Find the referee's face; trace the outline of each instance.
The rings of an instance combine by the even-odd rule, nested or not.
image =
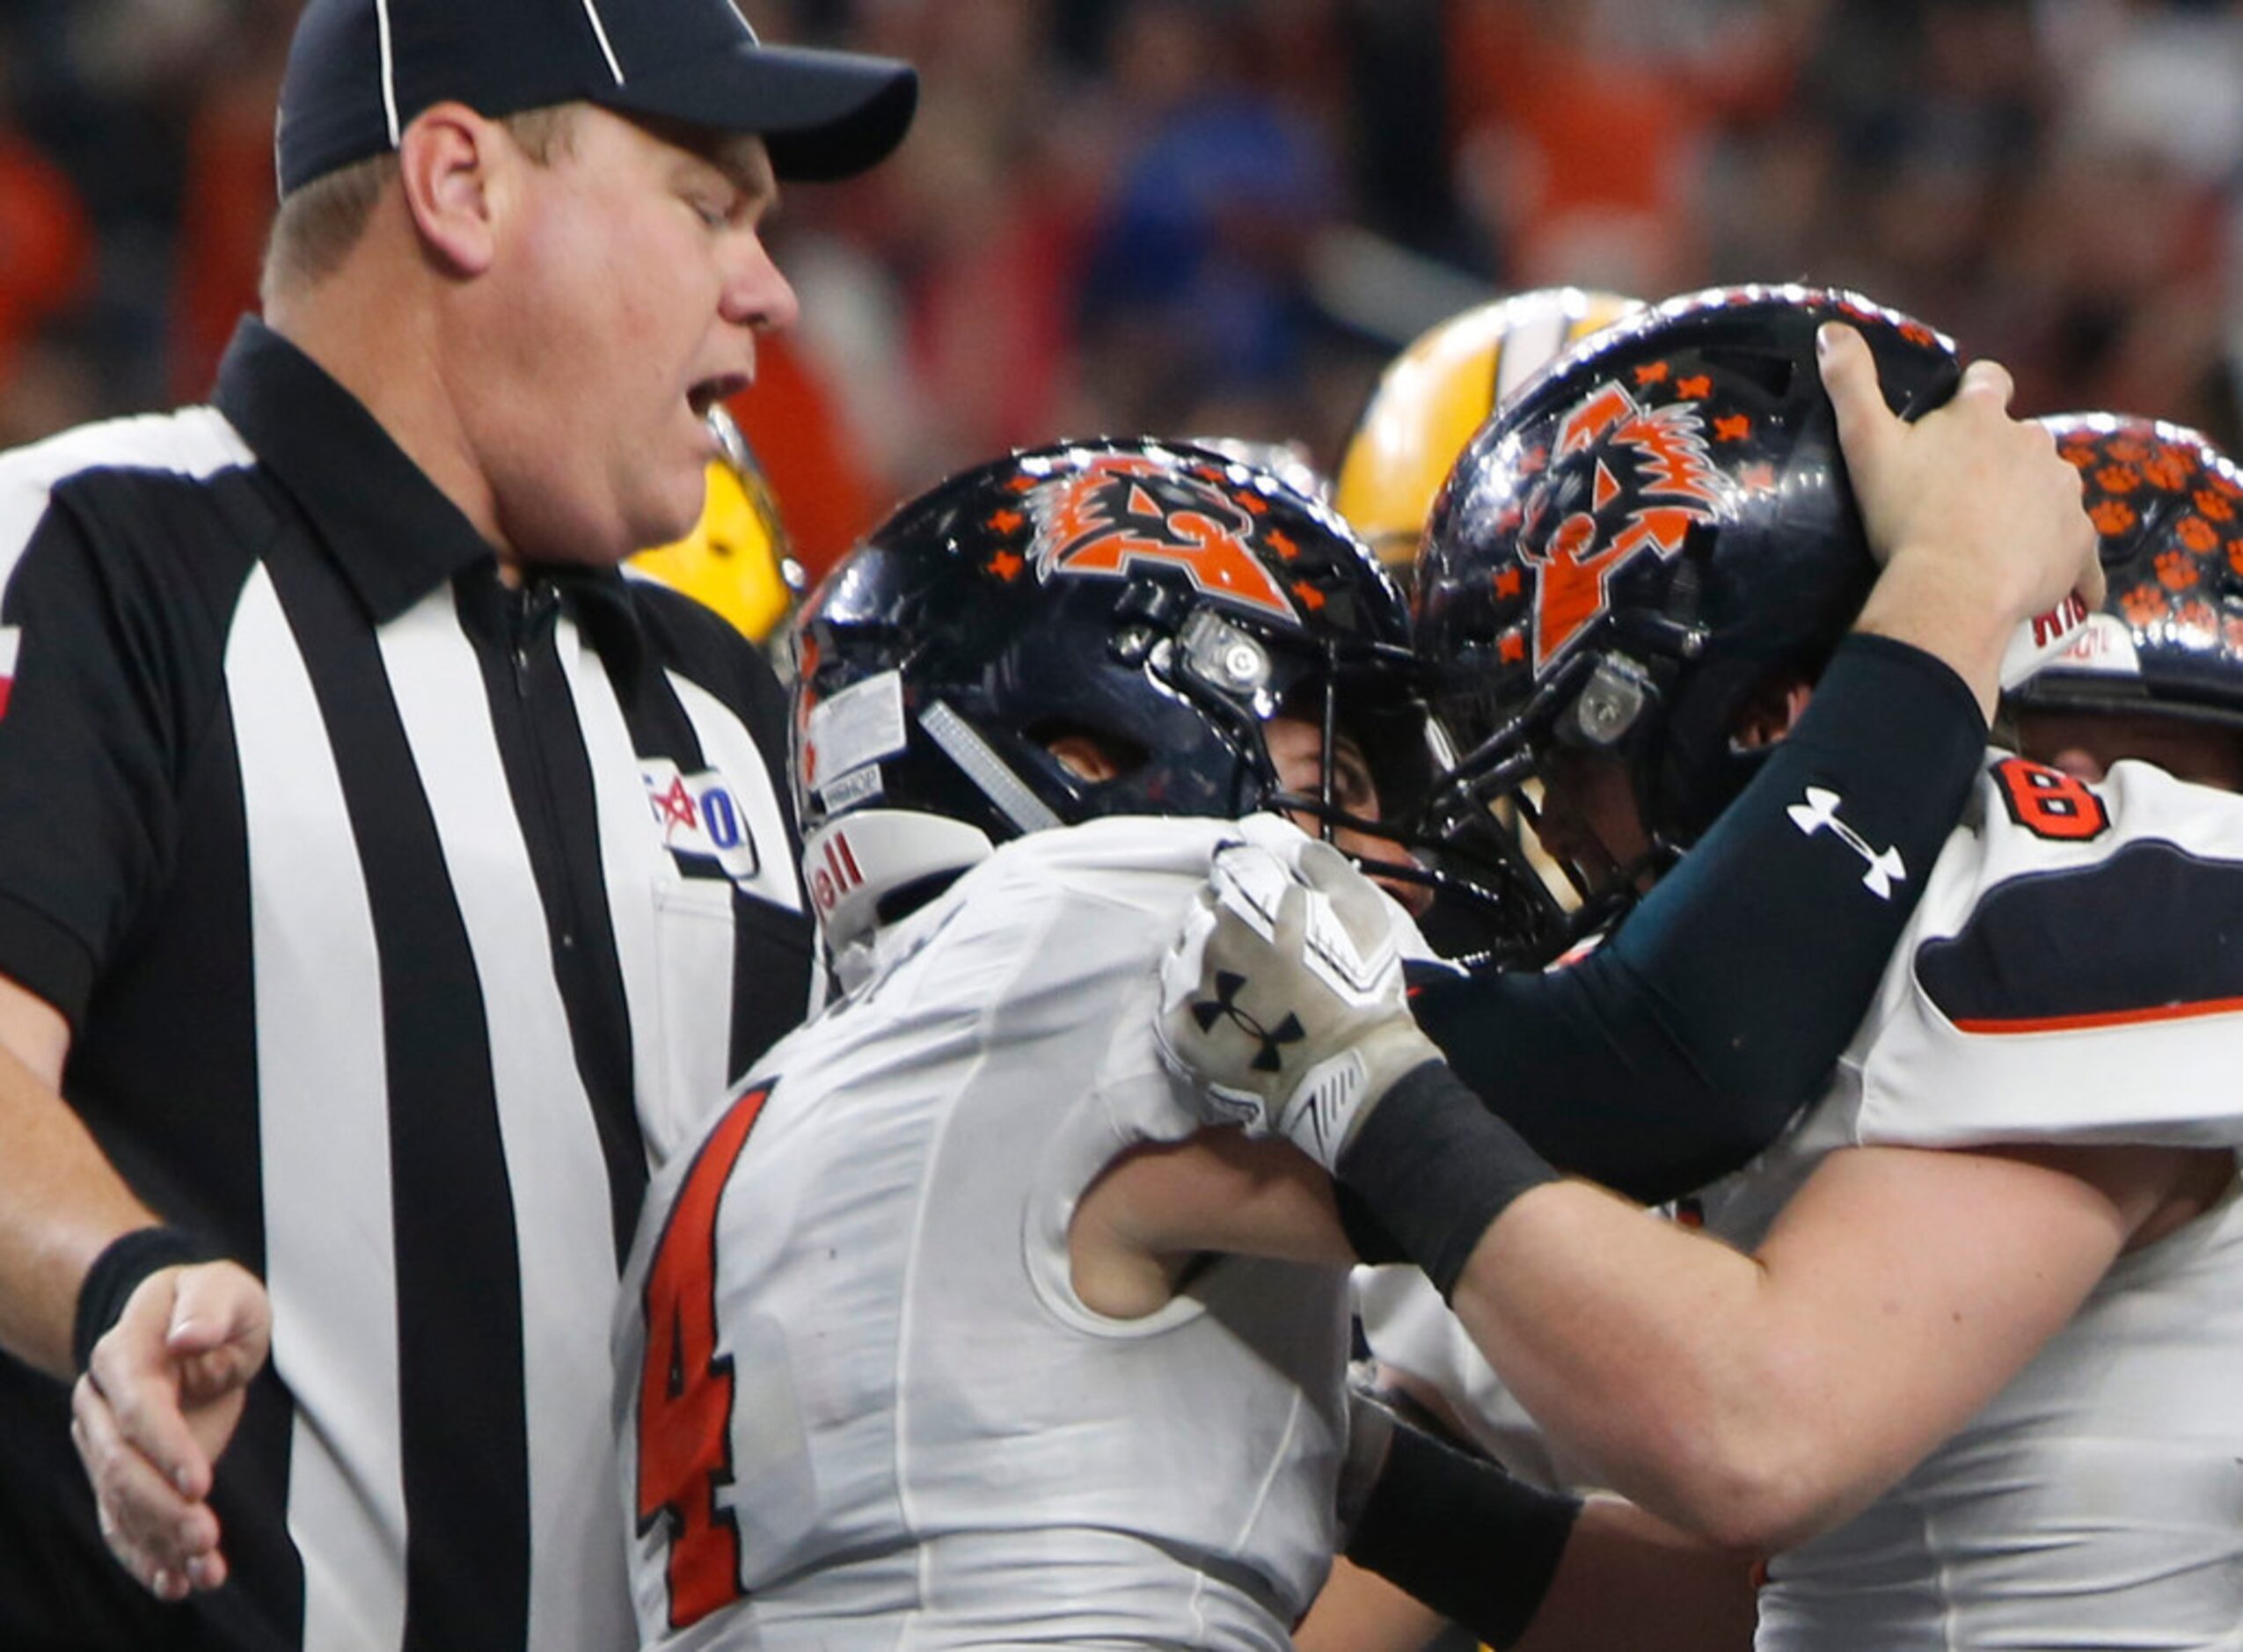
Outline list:
[[[508,263],[506,335],[492,418],[499,435],[487,451],[505,545],[521,560],[609,563],[690,532],[702,512],[706,465],[718,455],[705,417],[711,406],[753,382],[757,332],[792,324],[796,296],[763,248],[759,229],[777,192],[761,140],[629,121],[588,106],[548,164],[514,169],[516,192],[500,252]]]

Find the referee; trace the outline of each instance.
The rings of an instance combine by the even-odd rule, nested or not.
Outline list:
[[[632,1637],[609,1411],[608,1312],[650,1167],[807,1005],[811,946],[782,786],[783,703],[763,662],[711,611],[617,571],[635,548],[679,537],[700,509],[707,406],[752,377],[756,332],[792,319],[795,298],[758,238],[777,177],[836,178],[873,164],[902,137],[917,89],[911,70],[885,60],[763,48],[721,0],[316,0],[300,23],[280,105],[281,211],[266,269],[266,320],[244,322],[208,407],[86,428],[0,458],[0,1648],[617,1648]]]

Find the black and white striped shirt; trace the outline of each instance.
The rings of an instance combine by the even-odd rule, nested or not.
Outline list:
[[[707,610],[612,572],[554,571],[503,585],[491,550],[350,396],[281,337],[251,322],[229,353],[213,407],[84,428],[0,460],[0,971],[62,1010],[74,1032],[64,1089],[120,1170],[168,1219],[212,1233],[269,1283],[274,1355],[222,1470],[216,1502],[236,1581],[187,1607],[156,1607],[99,1548],[58,1384],[0,1358],[0,1647],[613,1648],[629,1644],[621,1504],[611,1466],[608,1311],[649,1167],[807,1006],[812,946],[782,782],[784,698],[759,658]]]

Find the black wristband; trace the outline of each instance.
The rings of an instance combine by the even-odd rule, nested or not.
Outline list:
[[[1558,1178],[1558,1173],[1506,1122],[1494,1115],[1440,1061],[1428,1061],[1399,1080],[1368,1114],[1338,1163],[1340,1178],[1359,1195],[1364,1210],[1448,1298],[1473,1248],[1487,1228],[1518,1195]]]
[[[75,1366],[82,1372],[88,1367],[94,1345],[115,1325],[134,1291],[150,1275],[172,1266],[191,1265],[218,1260],[223,1254],[193,1232],[169,1226],[154,1226],[128,1232],[112,1242],[94,1259],[80,1287],[74,1316],[72,1346]]]
[[[1347,1556],[1466,1628],[1492,1647],[1508,1647],[1527,1629],[1548,1590],[1582,1505],[1577,1498],[1540,1489],[1512,1478],[1494,1464],[1450,1448],[1406,1425],[1395,1427],[1385,1463],[1353,1529]]]
[[[1382,1223],[1361,1194],[1344,1182],[1334,1182],[1333,1188],[1336,1213],[1341,1226],[1358,1261],[1370,1266],[1410,1261],[1409,1254]]]

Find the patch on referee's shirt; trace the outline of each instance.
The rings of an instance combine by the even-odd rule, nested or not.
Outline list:
[[[640,766],[654,822],[664,845],[677,858],[680,869],[687,876],[725,875],[743,886],[756,877],[761,865],[746,815],[732,786],[723,775],[713,771],[685,775],[668,759],[641,757]]]

